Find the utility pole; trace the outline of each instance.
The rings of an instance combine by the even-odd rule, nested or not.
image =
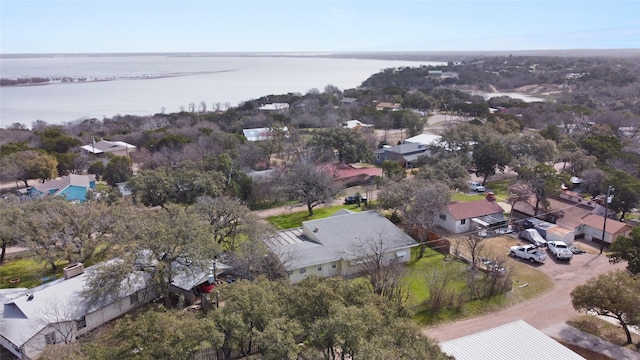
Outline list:
[[[602,238],[600,249],[600,254],[602,254],[604,246],[605,241],[606,229],[606,225],[608,214],[608,209],[609,205],[612,201],[613,195],[610,193],[616,190],[612,186],[608,186],[607,195],[606,199],[605,200],[605,211],[603,227]]]

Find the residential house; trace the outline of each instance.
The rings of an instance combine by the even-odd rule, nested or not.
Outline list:
[[[269,103],[263,105],[259,107],[259,110],[270,111],[283,111],[288,110],[290,105],[287,103]]]
[[[543,209],[541,204],[537,216],[535,213],[535,195],[531,196],[528,201],[520,201],[513,204],[513,217],[522,220],[532,217],[536,217],[556,224],[561,227],[574,232],[577,237],[596,242],[601,242],[604,223],[605,206],[592,199],[584,199],[577,193],[569,190],[565,190],[556,197],[547,198],[548,206]],[[632,228],[630,225],[611,219],[607,219],[605,239],[605,243],[610,244],[619,236],[628,236]]]
[[[352,105],[356,103],[358,99],[357,98],[347,97],[343,97],[339,102],[340,105]]]
[[[361,164],[350,164],[328,163],[320,166],[329,173],[336,184],[347,187],[364,183],[375,176],[382,177],[382,169],[377,167],[360,165]]]
[[[404,263],[410,261],[410,248],[418,245],[413,239],[376,211],[356,212],[342,210],[333,216],[323,219],[304,221],[301,228],[281,231],[265,241],[270,250],[279,257],[285,268],[292,283],[296,283],[311,275],[324,277],[337,276],[347,276],[355,274],[362,270],[362,264],[367,261],[367,252],[377,252],[384,253],[384,260],[388,262],[397,261]]]
[[[503,214],[503,210],[496,202],[484,199],[470,202],[452,202],[445,207],[440,214],[435,217],[435,224],[455,234],[465,233],[483,228],[506,226],[506,221]]]
[[[411,143],[422,144],[426,146],[435,145],[439,142],[442,137],[442,136],[438,135],[428,134],[419,134],[419,135],[412,137],[408,138],[403,142],[407,143]]]
[[[130,153],[136,149],[136,146],[122,141],[113,141],[101,140],[97,142],[93,141],[92,144],[84,145],[80,147],[89,152],[97,155],[102,154],[111,154],[121,156],[129,156]]]
[[[273,129],[267,127],[265,128],[259,128],[243,129],[243,134],[248,141],[258,141],[267,140],[272,137]],[[289,128],[283,126],[281,129],[282,132],[287,133]]]
[[[96,180],[94,175],[85,175],[69,174],[69,175],[53,180],[38,184],[23,190],[21,190],[21,194],[28,196],[31,198],[40,198],[48,196],[61,196],[70,201],[76,201],[83,202],[87,200],[87,194],[96,189]]]
[[[577,234],[584,235],[585,240],[593,241],[599,243],[603,242],[603,229],[605,230],[604,243],[609,245],[616,241],[618,237],[623,236],[628,237],[633,227],[625,223],[613,219],[607,218],[606,223],[606,230],[604,225],[605,219],[603,216],[595,214],[587,214],[582,220],[582,226],[578,227]]]
[[[120,316],[154,297],[153,292],[148,289],[144,272],[137,272],[124,281],[122,289],[119,293],[114,293],[100,303],[89,302],[82,293],[89,275],[96,267],[86,268],[80,263],[69,266],[64,269],[65,277],[30,289],[3,295],[2,309],[0,311],[0,344],[19,359],[34,359],[50,344],[74,342],[77,336],[83,335],[107,322]]]
[[[392,111],[396,111],[401,109],[401,105],[400,103],[380,102],[376,105],[376,110],[380,111],[387,110]]]
[[[396,146],[385,147],[378,149],[374,152],[375,156],[374,162],[379,165],[386,160],[398,162],[403,168],[413,168],[416,160],[421,156],[427,156],[429,153],[427,146],[419,143],[404,143]]]
[[[371,124],[366,124],[361,122],[358,120],[349,120],[347,121],[342,123],[342,127],[345,128],[353,129],[364,128],[372,128],[375,126]]]

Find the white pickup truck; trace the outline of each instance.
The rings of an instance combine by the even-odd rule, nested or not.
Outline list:
[[[527,245],[523,246],[512,246],[510,249],[510,255],[516,257],[522,258],[523,259],[528,260],[532,263],[539,262],[537,263],[542,263],[546,260],[547,256],[543,251],[539,250],[536,246],[532,245]]]
[[[573,254],[567,245],[567,244],[561,241],[548,241],[547,244],[549,250],[551,254],[555,256],[556,259],[565,259],[569,261],[573,258]]]

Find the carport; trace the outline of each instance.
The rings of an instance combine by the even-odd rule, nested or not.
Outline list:
[[[470,219],[475,225],[479,235],[483,237],[498,235],[503,234],[510,232],[509,230],[508,223],[503,214],[493,214],[475,218]]]

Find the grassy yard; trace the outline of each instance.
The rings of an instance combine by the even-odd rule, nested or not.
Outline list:
[[[432,250],[426,250],[424,258],[410,265],[408,272],[404,281],[410,292],[407,306],[414,311],[414,320],[423,325],[433,325],[438,323],[472,317],[512,305],[537,296],[553,287],[553,282],[548,276],[527,264],[519,262],[509,258],[505,259],[506,267],[511,270],[512,290],[503,295],[499,295],[486,299],[468,301],[456,308],[445,308],[437,312],[427,310],[423,304],[429,297],[426,277],[429,271],[446,267],[452,267],[457,275],[454,281],[450,282],[451,289],[455,296],[463,291],[466,286],[465,275],[469,265],[463,262],[455,260],[445,261],[445,256]],[[485,246],[485,255],[497,256],[506,254],[504,248],[509,240],[493,238],[482,240],[487,242]]]
[[[640,351],[640,335],[632,333],[633,344],[626,344],[626,336],[622,328],[615,324],[610,323],[595,316],[584,314],[586,315],[580,315],[568,321],[567,324],[573,327],[601,338],[607,341],[634,351]]]
[[[314,208],[314,216],[309,216],[307,210],[303,211],[270,217],[266,219],[266,220],[280,230],[296,228],[301,227],[303,221],[322,219],[330,216],[342,209],[345,209],[353,211],[361,211],[365,210],[363,206],[359,208],[355,205],[336,205],[338,206],[324,207],[320,207]]]
[[[493,182],[487,182],[486,186],[490,191],[494,193],[499,201],[504,201],[508,199],[509,195],[508,186],[511,184],[509,179],[502,180]],[[452,201],[465,202],[480,200],[485,198],[486,193],[474,193],[454,192],[451,199]]]
[[[31,288],[39,285],[44,282],[42,278],[47,278],[47,280],[52,280],[51,277],[60,278],[63,274],[63,268],[69,262],[61,261],[57,262],[58,270],[55,272],[51,270],[51,266],[45,262],[39,262],[31,258],[24,258],[20,259],[8,260],[0,267],[0,288]]]

